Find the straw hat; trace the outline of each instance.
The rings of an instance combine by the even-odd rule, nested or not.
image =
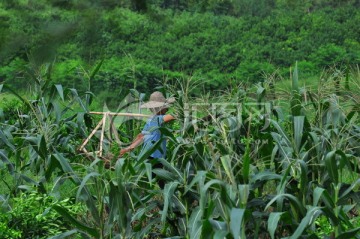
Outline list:
[[[141,105],[141,108],[167,108],[171,103],[175,102],[175,98],[173,97],[166,99],[162,93],[158,91],[154,91],[150,96],[150,97],[149,101]]]

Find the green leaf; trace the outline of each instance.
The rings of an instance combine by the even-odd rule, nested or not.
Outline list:
[[[270,121],[277,131],[281,137],[280,138],[286,141],[284,143],[287,147],[291,147],[291,140],[290,142],[289,138],[286,133],[286,130],[282,128],[278,122],[274,120],[269,119],[271,120]],[[278,143],[280,143],[279,141]],[[272,134],[273,136],[273,133]]]
[[[183,182],[184,180],[183,176],[181,171],[165,159],[161,158],[157,160],[166,168],[171,172],[175,174],[178,177],[176,177],[178,181]]]
[[[198,142],[194,144],[194,147],[197,153],[201,158],[204,157],[205,149],[204,144],[202,142]]]
[[[158,207],[158,202],[154,200],[152,201],[150,201],[149,204],[145,205],[137,210],[132,216],[131,220],[132,222],[134,221],[141,220],[142,217],[153,210]]]
[[[190,216],[189,222],[188,224],[188,228],[190,232],[190,238],[195,239],[200,237],[202,226],[201,220],[203,215],[203,210],[199,207],[197,207],[192,213]]]
[[[57,205],[53,205],[52,207],[61,215],[78,229],[83,231],[96,238],[100,238],[100,235],[98,231],[94,228],[89,227],[83,224],[74,218],[66,209],[62,207]]]
[[[354,188],[356,188],[359,184],[360,186],[360,178],[358,179],[348,188],[343,192],[340,194],[339,199],[340,200],[344,199],[348,194],[354,190]]]
[[[146,174],[148,178],[148,180],[151,186],[152,184],[152,165],[149,163],[145,163]]]
[[[322,195],[325,190],[325,189],[318,187],[317,186],[314,190],[313,195],[313,206],[317,206],[319,203],[319,201]]]
[[[232,171],[231,164],[231,159],[229,155],[225,155],[220,157],[222,165],[224,169],[226,174],[228,177],[230,181],[233,185],[236,185],[236,182]]]
[[[64,239],[69,238],[69,236],[73,235],[79,231],[75,229],[65,232],[62,233],[55,236],[50,237],[47,239]]]
[[[335,208],[335,203],[332,198],[329,192],[327,191],[329,190],[324,190],[322,194],[322,199],[325,204],[328,208]]]
[[[48,154],[47,151],[47,145],[45,139],[46,138],[42,135],[40,140],[39,143],[37,152],[38,152],[40,157],[45,160]]]
[[[122,182],[119,180],[122,180],[118,178],[116,185],[112,182],[110,183],[109,202],[110,211],[109,216],[109,222],[117,222],[117,226],[120,232],[124,232],[130,222],[130,220],[128,220],[127,215],[128,206],[126,202],[126,191]]]
[[[91,73],[90,78],[89,80],[92,81],[97,73],[100,69],[104,61],[104,59],[102,59],[96,66]]]
[[[162,179],[164,179],[168,181],[177,181],[176,176],[172,173],[167,170],[159,168],[154,168],[153,170],[152,168],[152,173],[153,173],[157,176]]]
[[[241,208],[245,208],[248,201],[250,190],[250,185],[246,184],[242,185],[238,185],[240,202],[240,206]]]
[[[166,184],[163,191],[164,197],[164,206],[161,217],[161,221],[164,223],[165,223],[167,215],[168,210],[170,205],[171,205],[171,198],[173,194],[179,183],[177,182],[171,182]]]
[[[185,184],[185,189],[184,194],[188,192],[194,185],[202,180],[206,177],[207,172],[205,171],[198,171],[195,176],[190,183],[191,184]]]
[[[208,220],[212,226],[214,230],[219,231],[217,230],[226,231],[228,233],[227,231],[228,229],[227,223],[226,222],[210,219],[208,219]]]
[[[27,100],[20,95],[14,90],[10,87],[6,85],[2,85],[1,89],[2,88],[7,89],[9,91],[13,94],[23,103],[29,107],[29,109],[32,109],[32,104]]]
[[[328,152],[325,157],[325,165],[329,176],[332,181],[336,184],[338,184],[339,180],[338,168],[335,155],[336,155],[336,151],[330,151],[332,152]]]
[[[217,179],[213,179],[211,180],[205,184],[201,190],[201,191],[205,192],[204,193],[208,191],[209,188],[215,185],[217,185],[219,190],[220,189],[221,189],[223,185],[224,185],[226,184],[222,181]]]
[[[62,100],[63,102],[64,100],[64,95],[62,85],[58,84],[55,84],[55,87],[59,95]]]
[[[322,211],[324,215],[325,216],[329,219],[332,224],[332,226],[336,226],[340,224],[340,220],[339,219],[334,213],[334,212],[333,208],[325,207],[324,208],[323,206]]]
[[[79,178],[74,172],[68,161],[62,154],[57,152],[56,154],[53,154],[54,158],[60,163],[62,171],[65,173],[69,173],[71,178],[75,183],[80,184],[81,182],[81,180]]]
[[[293,204],[294,208],[296,208],[300,213],[301,214],[305,214],[305,209],[301,202],[294,196],[290,194],[279,194],[272,198],[268,204],[266,205],[265,210],[267,210],[273,203],[279,199],[285,198],[289,199],[289,201]]]
[[[149,158],[151,154],[157,150],[163,141],[159,140],[154,144],[144,145],[141,151],[137,157],[137,161],[139,162],[143,162],[144,160]]]
[[[294,123],[294,135],[295,145],[298,153],[300,152],[301,148],[301,144],[303,135],[304,123],[305,117],[303,116],[295,116],[293,121]]]
[[[96,206],[96,203],[92,196],[92,195],[88,189],[87,190],[86,184],[89,179],[93,177],[97,177],[101,175],[100,174],[96,172],[91,172],[84,177],[77,191],[76,198],[78,200],[85,202],[89,210],[90,211],[95,223],[100,223],[100,218],[98,210]]]
[[[234,238],[235,239],[240,239],[241,232],[245,230],[245,229],[243,226],[243,219],[245,211],[245,209],[232,208],[231,210],[230,217],[230,230]]]
[[[342,233],[335,238],[338,239],[343,239],[356,238],[354,237],[359,236],[360,228],[360,227],[353,229]]]
[[[90,92],[91,91],[86,91],[85,93],[85,97],[87,106],[90,106],[92,102],[94,97],[95,97],[94,93]]]
[[[180,199],[183,199],[181,198],[179,199],[176,195],[174,195],[172,196],[173,202],[172,200],[173,204],[173,207],[181,211],[181,213],[185,214],[185,213],[187,210],[186,206],[184,204]]]
[[[256,91],[257,96],[257,100],[259,103],[262,102],[263,99],[266,93],[266,89],[259,84],[258,86],[257,84],[257,93]]]
[[[157,227],[155,226],[161,222],[161,219],[159,218],[152,218],[152,219],[148,221],[145,227],[142,227],[141,231],[137,234],[136,234],[137,236],[132,237],[135,238],[146,238],[145,236],[151,232],[152,232],[153,229]]]
[[[294,70],[292,80],[292,91],[290,105],[291,103],[291,108],[292,116],[300,116],[302,107],[301,104],[301,98],[298,81],[298,72],[297,61],[294,68]]]
[[[300,165],[301,170],[300,179],[300,190],[301,194],[299,194],[303,196],[303,202],[305,202],[305,198],[307,194],[308,176],[308,170],[306,162],[302,160],[298,160],[298,162]]]
[[[315,220],[322,212],[321,208],[319,207],[311,207],[307,212],[305,216],[295,231],[293,235],[291,235],[290,239],[296,239],[300,238],[306,228],[310,226]]]
[[[210,224],[209,220],[203,220],[201,232],[201,238],[204,239],[213,239],[214,233],[211,223]]]
[[[11,142],[10,143],[11,139],[9,141],[9,139],[6,134],[3,130],[0,130],[0,138],[2,142],[2,143],[7,144],[5,145],[11,149],[11,151],[16,151],[16,149],[15,145]]]
[[[123,233],[127,229],[130,218],[127,217],[129,208],[130,207],[127,199],[128,195],[125,186],[125,181],[123,173],[123,170],[126,165],[126,161],[123,159],[119,159],[115,165],[115,178],[110,184],[110,192],[109,196],[110,208],[110,221],[117,220],[119,230]]]
[[[282,176],[277,174],[273,172],[265,171],[255,174],[251,179],[252,184],[253,183],[257,181],[262,181],[266,182],[270,180],[279,180],[279,182],[282,178]]]
[[[292,90],[295,91],[299,91],[298,76],[298,68],[297,63],[296,61],[292,77]]]
[[[77,200],[83,201],[92,200],[89,197],[89,195],[85,193],[84,195],[84,189],[86,185],[86,184],[92,177],[96,177],[100,176],[100,174],[96,172],[92,172],[88,174],[87,174],[83,179],[77,191],[77,192],[76,196]]]
[[[165,137],[171,141],[173,142],[177,142],[177,140],[174,134],[173,133],[169,128],[163,126],[158,128],[161,133],[163,137]]]
[[[268,230],[270,234],[271,238],[272,239],[276,238],[275,237],[275,232],[277,228],[278,224],[279,221],[284,213],[285,212],[271,212],[268,219]]]
[[[51,177],[55,171],[56,168],[59,168],[61,171],[61,166],[54,156],[52,154],[49,158],[49,159],[45,173],[45,176],[46,180],[50,180]]]
[[[348,157],[346,155],[343,150],[338,149],[337,151],[336,149],[336,154],[340,156],[340,159],[338,165],[338,169],[342,170],[343,169],[345,165],[349,165],[348,166],[351,171],[351,165],[349,163]]]
[[[216,231],[214,235],[213,239],[222,239],[226,238],[226,237],[229,233],[226,231]]]
[[[246,142],[246,146],[244,156],[242,157],[243,161],[243,165],[242,169],[244,182],[247,183],[249,182],[250,164],[251,156],[250,158],[251,148],[250,139],[247,139]]]
[[[9,173],[12,175],[14,174],[14,165],[10,162],[9,158],[5,155],[3,150],[1,148],[0,150],[0,159],[7,165]]]
[[[79,104],[83,110],[84,112],[88,112],[88,110],[86,106],[81,99],[78,94],[77,90],[73,88],[71,88],[70,91],[72,94],[74,98]]]

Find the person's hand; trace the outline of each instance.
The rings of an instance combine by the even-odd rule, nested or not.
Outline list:
[[[121,149],[120,152],[119,157],[121,157],[130,150],[126,149],[128,148],[123,148],[125,149]]]
[[[122,157],[125,153],[130,152],[133,148],[129,146],[129,147],[124,148],[120,150],[119,158],[120,157]]]

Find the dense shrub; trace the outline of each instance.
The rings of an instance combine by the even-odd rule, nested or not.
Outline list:
[[[29,85],[23,78],[25,62],[29,59],[39,64],[49,61],[57,61],[53,81],[83,91],[84,80],[83,69],[88,70],[99,61],[104,60],[102,77],[93,80],[91,91],[96,92],[116,88],[117,92],[135,85],[142,91],[149,85],[168,76],[207,74],[208,86],[219,85],[215,82],[226,80],[231,74],[238,82],[245,81],[256,82],[261,80],[260,68],[267,73],[272,70],[279,70],[282,75],[296,61],[309,63],[309,74],[319,74],[322,68],[345,63],[351,65],[359,64],[360,55],[358,40],[359,11],[354,1],[344,1],[335,5],[330,1],[308,2],[304,4],[298,4],[293,1],[260,1],[255,4],[251,1],[243,0],[234,2],[226,1],[220,4],[215,1],[204,1],[200,3],[180,1],[176,4],[170,1],[152,1],[147,3],[145,8],[134,7],[135,1],[125,1],[119,4],[112,1],[100,2],[95,0],[90,3],[84,1],[68,4],[57,2],[40,1],[36,3],[23,1],[18,3],[5,3],[0,15],[3,20],[0,29],[2,33],[0,55],[1,59],[0,78],[16,87]],[[23,9],[33,9],[25,14]]]
[[[67,231],[72,227],[51,207],[54,205],[61,206],[67,209],[75,218],[78,213],[83,213],[84,209],[81,205],[71,202],[71,200],[67,199],[60,201],[56,200],[50,196],[46,195],[42,195],[35,192],[30,193],[25,193],[11,199],[8,203],[8,207],[10,210],[6,211],[2,210],[0,224],[0,235],[3,238],[47,238],[61,233]]]

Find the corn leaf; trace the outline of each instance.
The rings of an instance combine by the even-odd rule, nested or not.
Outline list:
[[[100,236],[98,231],[94,228],[89,227],[83,224],[73,217],[66,209],[62,207],[57,205],[53,205],[53,208],[61,215],[78,229],[83,231],[96,238],[99,238]]]
[[[188,228],[190,232],[190,238],[194,239],[199,238],[201,238],[202,223],[201,221],[203,214],[203,210],[199,207],[198,207],[191,213],[188,225]]]
[[[161,219],[162,223],[165,223],[167,216],[168,216],[167,213],[169,209],[170,204],[171,206],[172,201],[171,199],[173,194],[179,183],[177,182],[171,182],[166,184],[163,191],[164,199],[164,206],[161,214]]]
[[[305,216],[301,221],[299,225],[293,234],[294,235],[291,235],[290,239],[296,239],[300,238],[303,233],[307,227],[309,227],[322,212],[321,208],[319,207],[311,207],[307,212]]]
[[[239,239],[242,237],[240,237],[243,233],[244,229],[245,231],[243,220],[245,212],[245,209],[232,208],[231,210],[230,217],[230,230],[232,234],[234,239]]]
[[[278,224],[279,221],[284,213],[285,212],[271,212],[268,219],[268,227],[267,227],[271,237],[271,239],[274,239],[275,237],[275,232],[277,228]]]

